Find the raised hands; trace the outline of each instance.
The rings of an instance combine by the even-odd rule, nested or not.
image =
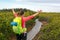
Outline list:
[[[13,14],[17,13],[13,10],[15,9],[12,9]]]
[[[32,15],[35,16],[42,12],[42,10],[38,10],[38,12]]]
[[[43,10],[38,10],[37,14],[38,13],[41,13],[42,11]]]

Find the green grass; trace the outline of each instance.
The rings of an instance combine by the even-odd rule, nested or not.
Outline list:
[[[46,18],[50,21],[48,21],[48,25],[43,25],[43,28],[42,26],[40,31],[33,40],[38,40],[36,39],[41,40],[60,40],[60,14],[58,13],[44,13],[39,15]],[[41,19],[40,18],[40,20],[41,20]],[[43,20],[43,19],[42,18],[42,20]]]
[[[60,13],[55,13],[49,12],[51,13],[44,12],[38,15],[32,20],[28,21],[26,24],[26,26],[29,30],[28,31],[32,29],[35,23],[35,19],[38,18],[40,22],[41,21],[47,21],[49,23],[47,25],[43,25],[43,26],[40,31],[36,36],[34,39],[35,40],[35,39],[38,40],[36,39],[41,40],[60,40]],[[11,40],[11,37],[15,37],[13,32],[12,29],[11,25],[10,24],[14,17],[11,10],[10,11],[4,10],[2,11],[0,11],[0,40]],[[26,11],[25,12],[25,16],[28,16],[34,14],[35,12],[28,10]]]

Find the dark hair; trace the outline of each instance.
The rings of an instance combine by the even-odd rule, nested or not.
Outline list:
[[[18,15],[23,15],[24,14],[24,10],[23,9],[19,9],[21,10],[18,12]]]

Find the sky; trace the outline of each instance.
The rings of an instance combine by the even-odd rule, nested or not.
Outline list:
[[[11,8],[26,8],[34,11],[41,10],[44,12],[60,12],[60,0],[0,0],[0,9],[4,9],[8,8],[6,9]]]

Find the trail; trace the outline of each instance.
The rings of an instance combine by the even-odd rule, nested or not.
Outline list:
[[[28,32],[27,36],[27,40],[32,40],[40,30],[42,23],[40,21],[39,22],[37,18],[35,21],[36,22],[35,25],[30,32]]]

